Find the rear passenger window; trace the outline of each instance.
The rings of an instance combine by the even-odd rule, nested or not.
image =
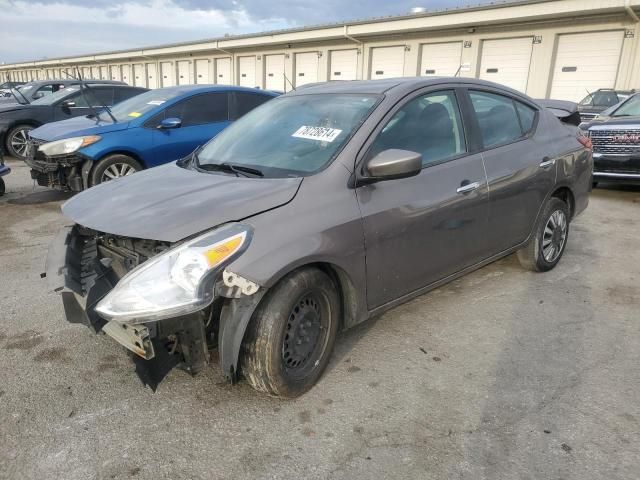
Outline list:
[[[181,118],[183,127],[226,121],[229,119],[228,98],[228,93],[206,93],[191,97],[176,104],[166,109],[164,118]]]
[[[536,114],[535,110],[509,97],[492,93],[471,91],[470,96],[480,129],[484,147],[488,148],[515,141],[523,137],[533,129]]]
[[[400,149],[421,153],[424,166],[452,158],[466,152],[466,144],[457,101],[454,93],[450,91],[443,91],[428,94],[411,100],[398,111],[385,126],[372,145],[369,156],[373,156],[387,149]]]
[[[235,111],[233,117],[234,121],[258,106],[264,103],[272,97],[257,94],[238,92],[234,92],[235,100]]]

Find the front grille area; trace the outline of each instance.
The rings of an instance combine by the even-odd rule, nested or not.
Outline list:
[[[595,130],[591,129],[590,132],[594,152],[604,154],[623,155],[640,154],[640,129],[627,129]]]
[[[589,121],[594,119],[597,115],[596,113],[580,113],[581,122],[582,121]]]

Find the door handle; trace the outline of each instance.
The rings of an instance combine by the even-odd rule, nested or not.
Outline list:
[[[555,163],[555,159],[550,159],[547,157],[545,157],[541,163],[539,165],[540,168],[546,168],[554,165]]]
[[[464,194],[468,193],[476,189],[480,186],[480,182],[472,182],[474,183],[469,183],[462,185],[458,188],[456,189],[457,193]]]

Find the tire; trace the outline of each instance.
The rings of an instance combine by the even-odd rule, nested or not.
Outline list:
[[[268,292],[254,313],[243,341],[240,362],[242,374],[255,390],[274,396],[286,398],[295,398],[307,391],[317,382],[328,363],[334,345],[340,317],[340,300],[334,284],[327,274],[315,268],[305,268],[290,273]]]
[[[593,189],[597,188],[598,183],[599,182],[595,181],[593,182],[592,183],[592,187]]]
[[[569,211],[566,203],[556,197],[551,197],[545,206],[537,222],[533,236],[527,245],[516,253],[523,267],[539,272],[549,271],[555,267],[560,260],[565,250],[569,232]]]
[[[3,196],[5,193],[5,184],[4,180],[0,177],[0,196]]]
[[[143,169],[138,161],[126,155],[120,154],[114,154],[99,160],[93,168],[90,175],[90,186],[94,186],[109,180],[132,174]]]
[[[28,136],[28,132],[34,129],[34,126],[25,124],[21,125],[17,125],[8,131],[6,139],[6,148],[9,155],[17,159],[22,160],[26,160],[26,153]]]

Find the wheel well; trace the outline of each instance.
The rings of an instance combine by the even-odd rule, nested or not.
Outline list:
[[[95,162],[94,161],[94,165],[98,162],[110,156],[115,155],[124,155],[132,158],[138,162],[145,170],[147,167],[145,163],[141,158],[140,156],[132,152],[128,151],[110,151]]]
[[[574,213],[575,209],[575,201],[574,196],[572,192],[568,187],[564,186],[559,188],[555,190],[552,196],[560,199],[566,203],[568,207],[569,211],[569,219],[573,218]]]
[[[357,321],[358,305],[357,296],[357,292],[348,274],[341,268],[333,264],[324,262],[319,262],[306,265],[299,268],[310,267],[316,267],[328,275],[332,280],[337,290],[341,303],[341,309],[343,314],[341,317],[341,329],[354,325]]]

